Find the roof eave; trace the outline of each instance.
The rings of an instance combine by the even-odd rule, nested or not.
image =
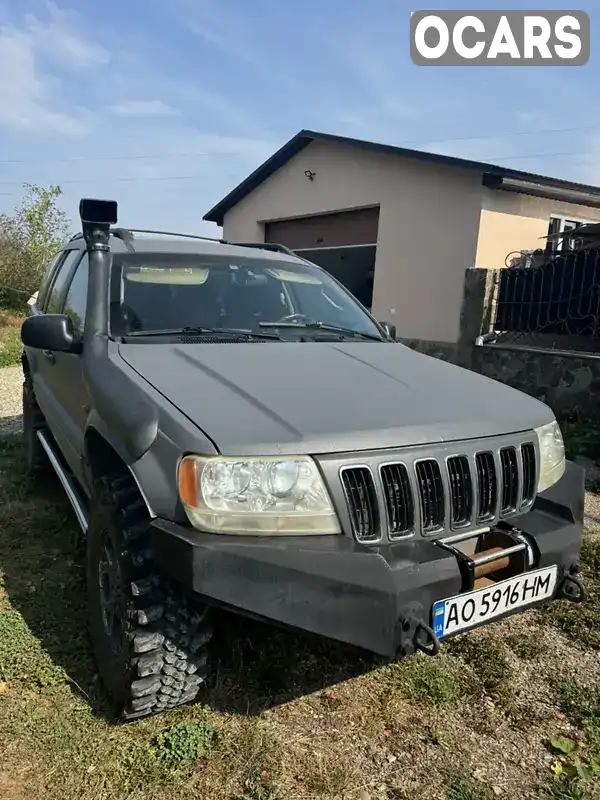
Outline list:
[[[527,180],[520,177],[503,176],[487,173],[483,176],[483,183],[487,188],[540,197],[558,201],[600,208],[600,191],[586,191],[566,185],[558,180]]]
[[[214,222],[219,226],[223,226],[224,215],[248,194],[260,185],[268,177],[275,172],[288,161],[294,155],[299,152],[313,140],[313,136],[310,131],[302,130],[287,142],[268,159],[260,165],[246,178],[231,191],[202,217],[203,221]]]
[[[472,161],[451,156],[424,151],[414,150],[310,130],[303,129],[264,162],[203,216],[202,220],[213,222],[222,227],[225,214],[275,172],[283,166],[295,155],[314,140],[353,146],[363,149],[372,150],[391,155],[401,156],[428,163],[481,171],[483,178],[483,183],[491,188],[518,191],[510,186],[514,182],[520,182],[530,188],[521,189],[521,193],[537,194],[550,198],[560,198],[568,202],[586,205],[600,205],[600,188],[536,174],[524,172],[487,163]]]

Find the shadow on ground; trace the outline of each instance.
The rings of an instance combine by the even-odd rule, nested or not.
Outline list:
[[[0,436],[10,436],[20,434],[22,430],[22,414],[0,417]]]
[[[51,474],[33,485],[25,473],[21,443],[18,437],[0,438],[0,570],[4,575],[4,587],[13,608],[18,611],[57,667],[63,670],[75,691],[81,693],[98,715],[110,718],[113,712],[98,678],[88,636],[83,544],[76,521],[57,479]],[[217,711],[252,715],[371,670],[377,666],[378,661],[362,651],[317,638],[275,629],[268,625],[219,612],[215,616],[216,627],[214,675],[202,701]]]

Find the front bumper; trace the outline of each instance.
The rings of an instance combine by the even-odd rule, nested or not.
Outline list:
[[[162,570],[206,600],[243,613],[350,644],[389,658],[408,655],[418,647],[424,631],[430,628],[433,602],[465,591],[465,574],[456,556],[433,541],[417,537],[381,547],[365,546],[346,536],[272,538],[207,534],[161,519],[152,521],[154,558]],[[569,576],[578,573],[583,524],[584,470],[570,462],[561,481],[538,498],[531,512],[510,521],[527,540],[533,560],[530,569],[558,565],[559,576],[555,596],[568,596]]]

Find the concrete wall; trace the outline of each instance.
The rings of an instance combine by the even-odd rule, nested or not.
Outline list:
[[[474,347],[474,341],[477,336],[488,332],[493,328],[494,308],[497,298],[499,270],[487,270],[476,268],[466,270],[464,284],[464,297],[461,313],[461,336],[454,360],[463,365],[496,380],[521,390],[548,404],[559,418],[599,419],[600,415],[598,400],[600,396],[600,355],[578,351],[569,352],[569,338],[565,336],[560,345],[568,351],[551,350],[551,345],[545,350],[515,345],[492,344]],[[432,355],[445,356],[422,346],[415,348],[428,350]],[[556,337],[549,337],[552,342]]]
[[[484,188],[482,192],[482,208],[475,266],[492,269],[505,267],[505,258],[510,252],[542,248],[546,245],[543,237],[547,236],[550,216],[558,216],[574,219],[600,221],[600,209],[505,191],[492,190]]]
[[[482,174],[468,170],[426,164],[413,160],[326,142],[313,142],[227,213],[223,224],[224,238],[232,240],[264,241],[264,221],[377,205],[380,212],[372,312],[379,318],[396,324],[399,336],[455,344],[459,335],[459,323],[465,265],[474,265],[481,208]],[[309,181],[304,173],[308,169],[315,173],[314,181]]]
[[[577,352],[567,355],[548,352],[514,351],[495,344],[474,348],[471,369],[530,394],[550,406],[559,419],[600,419],[600,411],[597,399],[600,395],[600,357]]]

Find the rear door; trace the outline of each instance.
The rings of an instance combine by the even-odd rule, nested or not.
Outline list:
[[[67,252],[61,251],[50,260],[45,269],[38,291],[29,299],[27,315],[41,313],[49,292],[52,283],[57,271],[61,264],[67,256]]]
[[[87,418],[89,411],[89,397],[83,377],[81,354],[56,352],[54,365],[50,375],[52,393],[59,416],[58,424],[61,428],[64,444],[61,448],[71,469],[79,480],[83,482],[83,442]],[[67,314],[72,320],[75,335],[83,336],[86,316],[88,276],[88,256],[85,252],[82,257],[71,271],[59,313]]]

